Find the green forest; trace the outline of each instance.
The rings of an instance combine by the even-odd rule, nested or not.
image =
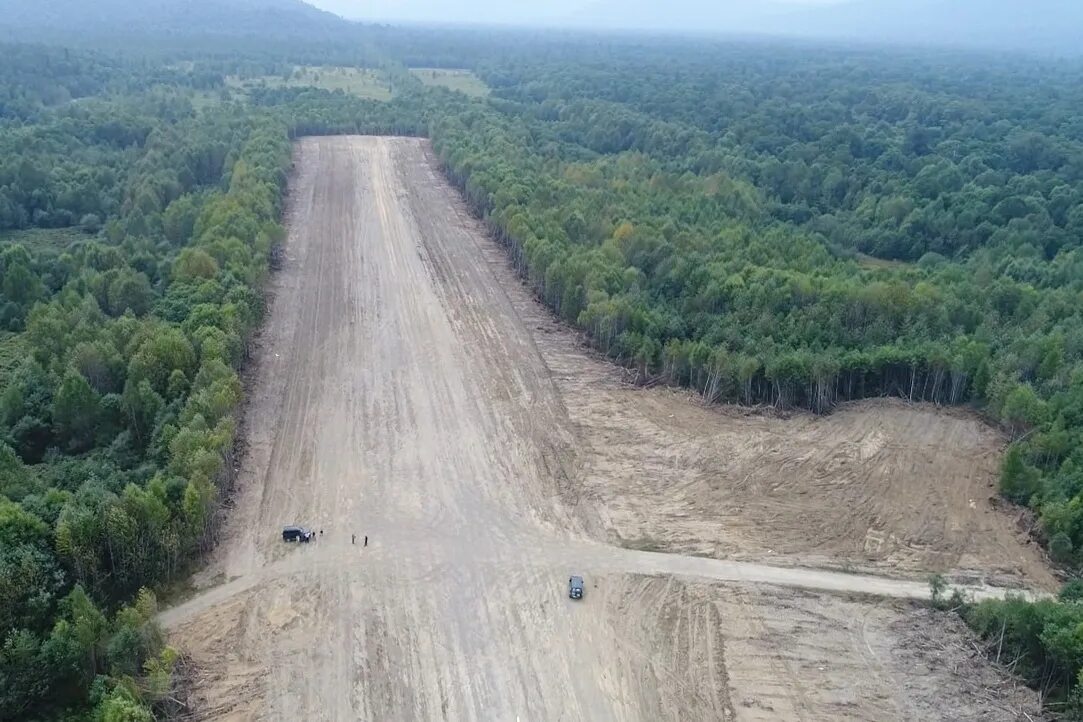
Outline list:
[[[1030,59],[742,42],[613,39],[376,28],[325,45],[173,44],[111,50],[9,45],[0,54],[0,707],[0,719],[133,721],[169,717],[175,656],[154,624],[157,594],[185,575],[214,544],[223,492],[229,488],[243,369],[264,310],[263,286],[283,236],[280,214],[290,170],[290,140],[304,134],[363,133],[429,136],[449,177],[506,247],[511,261],[544,302],[608,357],[635,370],[640,380],[690,387],[710,401],[827,413],[844,401],[883,396],[976,408],[1012,438],[1000,481],[1005,498],[1035,511],[1038,539],[1069,574],[1083,561],[1083,65]],[[1083,710],[1074,690],[1083,666],[1083,596],[1072,582],[1057,601],[964,603],[959,610],[979,633],[1011,648],[1023,674],[1064,710]],[[392,97],[381,101],[289,82],[230,93],[228,78],[289,77],[297,66],[358,67],[378,73]],[[424,83],[409,68],[470,70],[489,88],[483,98]]]
[[[0,435],[0,632],[0,719],[142,720],[170,710],[174,655],[155,626],[155,589],[172,579],[213,542],[214,520],[234,438],[234,411],[242,396],[237,372],[245,358],[248,335],[259,321],[269,256],[282,235],[276,220],[290,158],[286,129],[273,119],[223,105],[198,113],[170,74],[68,53],[53,66],[54,52],[19,49],[5,61],[57,68],[56,87],[24,87],[20,73],[8,74],[0,142],[0,228],[28,230],[0,237]],[[92,93],[74,102],[73,91]]]

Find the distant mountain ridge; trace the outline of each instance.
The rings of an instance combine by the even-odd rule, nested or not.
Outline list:
[[[839,4],[803,7],[773,0],[671,0],[663,4],[653,0],[597,0],[592,6],[568,19],[575,25],[644,30],[745,33],[922,45],[960,45],[1059,54],[1083,55],[1083,0],[863,0],[851,0]]]
[[[194,34],[228,35],[249,34],[287,35],[302,32],[333,32],[349,25],[341,18],[297,0],[0,0],[0,32],[9,37],[36,39],[41,37],[62,36],[128,35],[152,32],[183,35]]]
[[[606,30],[750,34],[915,45],[959,45],[1059,55],[1083,55],[1083,0],[845,0],[839,4],[810,6],[775,0],[597,0],[560,22],[542,24]],[[0,40],[61,40],[158,35],[249,36],[317,40],[330,36],[341,37],[356,26],[340,17],[299,0],[0,0]],[[484,22],[485,12],[463,22]],[[433,1],[417,7],[431,9]]]
[[[807,24],[819,35],[839,34],[848,37],[922,44],[954,44],[1041,52],[1078,54],[1083,52],[1083,2],[1077,0],[908,0],[856,0],[837,8],[838,16],[832,17],[821,8],[815,13],[806,11],[794,20]]]

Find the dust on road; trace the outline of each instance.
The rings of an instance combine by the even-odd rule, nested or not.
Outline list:
[[[952,667],[927,669],[914,686],[901,644],[937,627],[898,601],[888,604],[753,585],[733,563],[611,548],[604,542],[629,538],[658,549],[764,558],[814,552],[846,558],[864,550],[868,529],[883,531],[889,550],[925,545],[944,554],[902,555],[908,569],[1018,566],[1018,577],[1043,584],[1006,516],[992,513],[985,497],[960,512],[956,498],[988,482],[980,463],[960,492],[954,470],[944,476],[914,461],[926,439],[907,440],[907,429],[938,418],[942,433],[974,457],[995,451],[996,440],[968,419],[879,405],[859,406],[840,433],[828,421],[747,419],[698,408],[668,392],[624,389],[612,368],[584,354],[573,335],[555,325],[513,277],[499,247],[487,238],[437,172],[424,140],[339,137],[302,140],[297,146],[288,217],[287,263],[272,283],[273,303],[243,425],[247,445],[224,538],[203,580],[231,579],[174,616],[174,638],[198,666],[192,717],[203,719],[410,720],[905,719],[929,704],[925,719],[1003,718],[1005,709],[1034,709],[1034,700],[960,647],[942,652]],[[906,493],[907,485],[931,475],[946,489],[945,514],[928,514],[926,498]],[[995,699],[970,695],[949,668],[979,671],[1007,696]],[[291,522],[325,531],[307,548],[281,544],[279,530]],[[990,560],[960,540],[969,533],[999,539],[1009,556]],[[564,588],[569,572],[589,571],[586,600],[571,603]],[[885,503],[853,490],[882,476],[898,493]],[[860,518],[837,532],[823,514]],[[782,448],[758,477],[756,460]],[[723,586],[690,578],[734,579],[746,581]],[[880,441],[861,435],[875,418]],[[815,451],[834,432],[835,452]],[[837,508],[847,498],[870,509]],[[891,553],[874,552],[874,561],[891,563]],[[350,542],[368,534],[369,548]]]

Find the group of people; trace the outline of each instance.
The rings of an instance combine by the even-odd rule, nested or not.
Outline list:
[[[363,535],[363,546],[366,547],[368,546],[368,535]],[[356,534],[351,533],[351,544],[354,545],[356,544]],[[324,534],[324,530],[320,528],[319,533],[319,537],[322,538]]]

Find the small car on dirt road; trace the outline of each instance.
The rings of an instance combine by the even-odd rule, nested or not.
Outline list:
[[[311,541],[314,536],[314,532],[303,527],[295,526],[286,526],[283,530],[282,535],[283,541],[288,542],[294,542],[294,541],[306,543]]]
[[[569,580],[569,597],[574,600],[582,599],[584,591],[584,582],[582,576],[571,576]]]

